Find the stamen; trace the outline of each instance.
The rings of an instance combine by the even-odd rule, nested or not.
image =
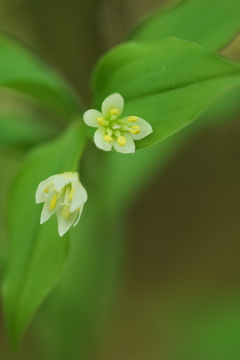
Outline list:
[[[69,194],[69,199],[72,200],[73,198],[75,189],[73,188],[72,188]]]
[[[126,138],[122,136],[121,136],[117,138],[118,144],[121,146],[125,146],[127,141],[126,142]]]
[[[130,116],[129,118],[128,116],[128,121],[131,122],[135,122],[139,119],[138,118],[137,116]]]
[[[116,116],[119,115],[120,111],[119,113],[119,109],[111,109],[110,112],[111,116],[116,115]]]
[[[141,129],[140,128],[139,126],[134,126],[130,128],[132,129],[128,130],[133,134],[139,134]]]
[[[101,117],[97,119],[97,123],[101,126],[106,125],[106,122],[104,118],[102,117]]]
[[[54,210],[55,209],[58,197],[59,196],[55,194],[52,198],[50,203],[50,207],[49,205],[50,210]]]
[[[69,216],[70,215],[69,206],[64,206],[63,210],[62,211],[62,217],[65,219],[67,219]]]
[[[114,140],[113,139],[110,135],[105,135],[104,138],[105,141],[109,143],[110,143]]]
[[[50,191],[49,186],[45,186],[47,187],[42,190],[46,193],[50,193]]]

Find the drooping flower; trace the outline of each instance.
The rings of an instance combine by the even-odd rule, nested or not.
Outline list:
[[[39,184],[36,193],[36,203],[44,203],[44,205],[41,214],[40,224],[42,224],[50,218],[54,214],[56,214],[58,222],[58,232],[60,236],[63,236],[69,229],[72,225],[76,226],[79,220],[83,209],[84,204],[87,200],[87,192],[80,182],[79,177],[77,172],[65,172],[65,173],[54,175],[43,181]]]
[[[85,123],[89,126],[98,128],[94,135],[94,141],[97,147],[105,151],[110,151],[113,147],[117,152],[124,153],[135,153],[135,140],[140,140],[153,132],[151,125],[143,119],[137,116],[131,116],[120,118],[124,107],[124,99],[120,94],[114,93],[105,99],[102,104],[102,112],[94,109],[91,109],[85,112],[83,117]]]

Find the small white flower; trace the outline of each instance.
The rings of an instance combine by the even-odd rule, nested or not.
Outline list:
[[[148,135],[153,131],[151,126],[148,122],[137,116],[130,116],[122,118],[120,117],[124,107],[124,99],[120,94],[114,93],[105,99],[102,104],[102,112],[92,109],[85,112],[83,117],[86,124],[92,127],[98,128],[95,133],[94,140],[97,147],[103,150],[108,151],[112,150],[112,146],[117,152],[126,153],[135,153],[135,145],[134,140],[138,140],[142,139]]]
[[[36,203],[44,203],[41,215],[40,224],[42,224],[49,219],[52,215],[56,213],[58,224],[58,232],[60,236],[63,236],[69,229],[72,225],[76,226],[79,220],[83,209],[84,204],[87,200],[87,192],[80,182],[79,177],[77,172],[66,172],[62,174],[54,175],[43,181],[39,185],[36,192]]]

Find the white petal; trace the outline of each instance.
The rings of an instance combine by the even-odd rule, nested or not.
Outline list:
[[[35,199],[37,204],[40,203],[45,202],[49,194],[49,193],[44,192],[44,189],[48,186],[53,184],[53,182],[54,176],[52,176],[47,179],[43,181],[39,184],[35,195]]]
[[[78,209],[79,207],[81,210],[84,204],[87,200],[87,193],[85,189],[80,182],[79,182],[77,186],[74,187],[74,194],[72,202],[71,201],[70,212],[72,213]]]
[[[74,228],[78,223],[80,219],[83,209],[83,205],[79,212],[77,219],[73,225]]]
[[[94,135],[94,141],[97,147],[102,150],[106,151],[110,151],[112,148],[112,143],[109,143],[103,139],[106,134],[107,133],[106,128],[101,126],[99,129],[97,129]]]
[[[153,132],[153,130],[150,124],[146,121],[144,119],[138,118],[138,120],[134,123],[132,123],[132,126],[139,126],[140,128],[141,129],[139,134],[135,134],[129,133],[133,140],[138,140],[142,139],[147,136],[151,133]]]
[[[67,219],[63,218],[62,215],[62,208],[57,212],[58,226],[58,232],[60,236],[60,237],[64,235],[69,229],[73,224],[77,217],[79,213],[78,211],[75,212],[70,214]]]
[[[135,144],[133,140],[127,133],[123,132],[122,134],[126,139],[126,145],[124,146],[119,145],[116,138],[114,139],[113,144],[114,149],[118,152],[123,153],[134,153],[135,151]]]
[[[57,193],[58,192],[65,186],[76,180],[76,175],[78,180],[78,174],[74,172],[65,172],[67,173],[60,174],[55,176],[54,181],[54,185],[56,189]]]
[[[102,105],[102,110],[103,116],[104,118],[108,118],[111,116],[110,111],[112,109],[118,109],[119,111],[119,115],[117,116],[120,116],[123,110],[124,106],[124,101],[123,97],[119,94],[118,93],[114,93],[106,98],[103,102]]]
[[[99,124],[97,123],[97,119],[103,117],[103,114],[100,112],[94,109],[89,109],[91,110],[86,111],[83,116],[84,121],[88,126],[95,127],[99,127]]]
[[[53,191],[49,193],[46,202],[45,202],[41,213],[40,224],[42,224],[47,221],[50,217],[58,211],[61,205],[62,198],[59,198],[57,201],[55,208],[52,210],[50,210],[50,205],[52,198],[52,197],[57,193]]]

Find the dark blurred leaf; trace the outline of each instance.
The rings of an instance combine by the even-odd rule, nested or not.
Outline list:
[[[178,5],[164,11],[161,10],[149,17],[138,26],[130,36],[130,40],[145,41],[152,41],[169,36],[175,36],[187,40],[195,42],[200,45],[206,50],[211,52],[221,49],[231,41],[236,36],[240,29],[240,4],[239,0],[231,0],[227,1],[223,0],[184,0]]]
[[[60,239],[58,234],[55,216],[40,226],[40,214],[42,206],[35,205],[35,193],[39,183],[52,175],[75,169],[81,151],[84,145],[84,136],[81,126],[74,125],[61,138],[33,150],[24,163],[12,189],[9,201],[9,211],[11,235],[11,253],[9,265],[3,289],[4,308],[10,337],[14,346],[18,344],[27,326],[35,312],[58,279],[65,262],[68,253],[69,243],[68,233]]]
[[[137,148],[143,148],[154,144],[178,131],[196,119],[215,97],[233,85],[240,84],[240,65],[213,54],[208,54],[196,44],[172,38],[168,38],[157,42],[145,44],[141,43],[128,43],[112,50],[101,60],[96,69],[93,85],[96,95],[98,108],[106,96],[117,91],[124,97],[125,103],[123,117],[133,115],[141,117],[150,123],[153,128],[153,133],[142,140],[136,142]]]
[[[60,115],[66,118],[70,118],[79,115],[81,112],[76,96],[70,88],[57,73],[51,70],[32,53],[25,47],[16,41],[2,34],[0,36],[0,84],[3,88],[13,90],[27,96],[33,100],[38,102],[43,106]]]
[[[5,113],[7,114],[0,113],[0,146],[9,146],[28,145],[32,145],[39,142],[47,139],[54,135],[56,135],[56,131],[50,126],[43,123],[40,118],[35,118],[37,117],[33,115],[23,114],[15,114]]]

